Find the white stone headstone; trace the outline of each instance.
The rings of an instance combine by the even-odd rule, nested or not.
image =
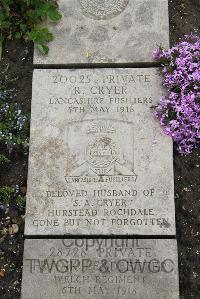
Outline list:
[[[76,235],[112,235],[175,235],[175,223],[173,177],[172,142],[170,138],[163,135],[159,123],[154,119],[152,107],[156,105],[164,91],[161,84],[159,69],[151,68],[141,68],[137,69],[100,69],[54,70],[34,70],[32,108],[30,150],[27,201],[26,224],[25,231],[26,235],[63,235],[67,234]]]
[[[121,239],[45,239],[37,240],[25,240],[24,258],[22,288],[22,295],[21,299],[82,299],[134,299],[179,299],[179,294],[177,248],[175,240]]]
[[[41,54],[35,49],[34,64],[68,64],[91,63],[121,63],[144,62],[152,62],[152,50],[160,44],[168,49],[169,43],[168,0],[109,0],[105,1],[99,0],[60,0],[58,2],[63,16],[60,22],[56,25],[50,23],[46,24],[54,35],[54,40],[49,44],[50,48],[49,54],[45,56]]]

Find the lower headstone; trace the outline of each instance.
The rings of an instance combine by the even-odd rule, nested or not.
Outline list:
[[[152,239],[46,239],[25,240],[22,292],[22,299],[59,299],[63,298],[72,299],[134,299],[179,299],[179,294],[177,248],[176,240]]]

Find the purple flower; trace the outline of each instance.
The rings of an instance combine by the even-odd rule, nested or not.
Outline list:
[[[199,147],[200,131],[200,36],[196,35],[187,35],[174,47],[168,50],[164,50],[161,48],[153,50],[153,57],[155,60],[160,62],[163,67],[164,86],[166,86],[168,90],[167,96],[161,98],[159,103],[154,113],[155,117],[158,119],[163,129],[164,133],[171,136],[177,147],[178,152],[182,155],[187,155],[191,153],[193,149]]]
[[[153,50],[153,59],[157,61],[160,60],[163,54],[163,52],[162,48],[157,48]]]

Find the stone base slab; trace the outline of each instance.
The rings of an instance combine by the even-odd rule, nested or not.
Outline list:
[[[179,299],[178,269],[177,248],[176,240],[170,239],[81,239],[27,239],[25,242],[23,271],[22,292],[22,299],[60,299],[64,298],[71,299],[134,299]]]

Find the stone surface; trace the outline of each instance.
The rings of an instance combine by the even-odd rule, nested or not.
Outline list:
[[[177,248],[175,240],[123,239],[65,239],[61,240],[57,239],[25,240],[24,263],[23,270],[22,293],[22,299],[55,299],[60,298],[75,299],[134,299],[179,299]]]
[[[160,44],[167,48],[169,43],[168,0],[109,0],[105,1],[99,0],[61,0],[59,3],[63,18],[57,25],[48,24],[55,37],[54,41],[50,43],[50,53],[46,56],[39,54],[37,48],[35,51],[35,56],[34,60],[35,64],[67,64],[90,63],[120,63],[143,62],[152,62],[152,50]]]
[[[158,122],[153,117],[152,108],[159,100],[163,92],[159,70],[152,68],[142,69],[45,70],[34,70],[33,89],[31,131],[27,201],[26,225],[25,233],[29,235],[91,234],[106,235],[114,234],[122,235],[126,234],[155,235],[175,235],[172,146],[171,139],[163,134]]]

